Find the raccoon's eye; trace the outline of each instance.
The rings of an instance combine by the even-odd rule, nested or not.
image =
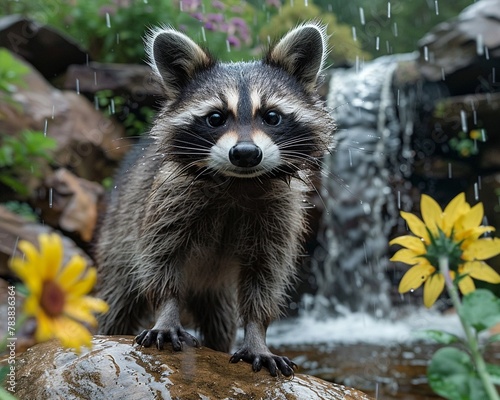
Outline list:
[[[269,111],[264,115],[263,120],[267,125],[272,126],[276,126],[280,124],[282,119],[281,115],[275,111]]]
[[[226,121],[224,116],[219,112],[213,112],[206,117],[206,121],[209,126],[214,128],[222,126]]]

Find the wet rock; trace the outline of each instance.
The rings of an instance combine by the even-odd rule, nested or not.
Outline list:
[[[33,243],[37,243],[37,236],[42,233],[50,233],[55,230],[46,225],[28,221],[24,218],[18,215],[13,213],[3,206],[0,205],[0,276],[13,276],[7,266],[8,259],[15,254],[22,255],[17,249],[17,244],[19,240],[27,240]],[[79,254],[85,258],[90,265],[92,262],[82,250],[78,248],[72,240],[63,236],[64,254],[64,264],[68,261],[73,254]]]
[[[498,33],[500,26],[500,0],[483,0],[468,7],[456,18],[438,25],[419,41],[420,53],[420,64],[421,72],[425,78],[435,82],[443,79],[443,73],[447,85],[458,94],[476,92],[475,87],[482,88],[484,81],[478,81],[478,76],[482,76],[488,82],[488,77],[492,72],[491,68],[498,65],[500,57],[500,37]]]
[[[57,142],[57,148],[55,152],[55,160],[59,166],[68,168],[79,176],[89,180],[100,181],[104,178],[111,175],[117,163],[130,147],[130,143],[127,139],[123,139],[124,130],[121,125],[106,117],[98,111],[94,107],[86,98],[74,92],[56,90],[38,72],[28,65],[31,70],[24,78],[25,86],[19,87],[17,92],[13,94],[14,103],[0,103],[0,131],[8,135],[14,135],[25,129],[45,132],[47,136],[54,138]]]
[[[36,22],[17,15],[10,15],[0,19],[0,46],[8,49],[22,57],[36,68],[45,78],[50,79],[64,72],[70,64],[86,63],[88,59],[86,52],[73,40],[62,33],[48,26],[44,26]]]
[[[366,395],[354,389],[331,383],[309,376],[298,374],[292,379],[272,378],[266,370],[255,374],[248,363],[229,364],[229,355],[204,348],[198,349],[186,348],[183,352],[174,353],[168,349],[161,352],[155,349],[138,348],[132,345],[133,337],[110,337],[96,336],[93,341],[93,349],[78,355],[71,351],[62,349],[54,342],[42,343],[31,348],[18,357],[16,395],[20,398],[52,399],[57,398],[128,399],[274,399],[336,399],[340,400],[371,399]]]
[[[96,226],[98,215],[98,205],[104,194],[104,190],[101,185],[79,178],[66,169],[60,168],[52,174],[45,178],[43,185],[37,192],[37,196],[34,202],[34,206],[40,210],[42,220],[51,226],[59,228],[67,232],[76,233],[82,241],[89,242],[92,238],[93,233]]]
[[[113,93],[127,96],[131,102],[137,103],[150,106],[154,105],[158,98],[164,95],[159,82],[155,78],[150,67],[145,65],[121,64],[108,64],[93,62],[88,65],[74,65],[70,66],[65,76],[63,87],[68,90],[77,90],[77,85],[81,93],[92,94],[102,90],[112,90]]]

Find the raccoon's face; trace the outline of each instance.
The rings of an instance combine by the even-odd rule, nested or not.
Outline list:
[[[198,174],[203,171],[239,178],[255,178],[263,175],[274,176],[294,173],[305,166],[310,166],[323,154],[333,128],[333,122],[316,93],[316,81],[322,67],[325,55],[325,31],[315,24],[302,26],[290,32],[258,62],[223,64],[217,62],[190,39],[181,33],[168,29],[155,32],[149,42],[151,65],[162,80],[168,100],[165,110],[160,114],[153,132],[171,158],[183,164],[185,171],[191,170]]]

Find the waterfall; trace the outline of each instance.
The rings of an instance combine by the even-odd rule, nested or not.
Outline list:
[[[327,103],[335,118],[338,126],[331,154],[325,158],[322,186],[322,197],[326,207],[321,220],[322,230],[319,239],[320,244],[312,257],[312,269],[316,279],[317,288],[313,309],[314,315],[336,314],[348,311],[368,313],[377,317],[387,316],[391,309],[390,291],[391,285],[387,272],[389,263],[387,255],[389,233],[398,219],[399,198],[392,188],[394,179],[409,175],[410,163],[409,138],[412,131],[412,111],[408,91],[396,91],[393,86],[393,75],[400,62],[413,60],[413,54],[382,57],[364,64],[362,68],[338,69],[331,72]]]

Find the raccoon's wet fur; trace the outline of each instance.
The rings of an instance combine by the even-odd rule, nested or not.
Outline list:
[[[97,245],[97,260],[99,271],[99,295],[110,304],[110,311],[99,319],[102,334],[137,334],[154,316],[156,323],[135,337],[138,344],[148,347],[154,344],[161,350],[167,342],[176,350],[181,350],[183,344],[198,346],[198,340],[185,331],[181,323],[181,315],[189,314],[207,347],[228,353],[231,349],[239,320],[245,328],[244,342],[231,358],[232,363],[242,360],[252,363],[255,372],[266,366],[272,375],[292,375],[294,365],[288,358],[273,355],[266,346],[266,331],[270,322],[277,317],[286,297],[285,291],[294,276],[302,238],[306,228],[303,198],[309,171],[318,169],[321,158],[329,144],[335,125],[316,91],[326,52],[325,28],[313,22],[293,29],[266,53],[260,62],[220,63],[188,37],[172,29],[160,29],[152,31],[147,43],[151,66],[162,83],[166,100],[148,136],[125,162],[117,178]]]

